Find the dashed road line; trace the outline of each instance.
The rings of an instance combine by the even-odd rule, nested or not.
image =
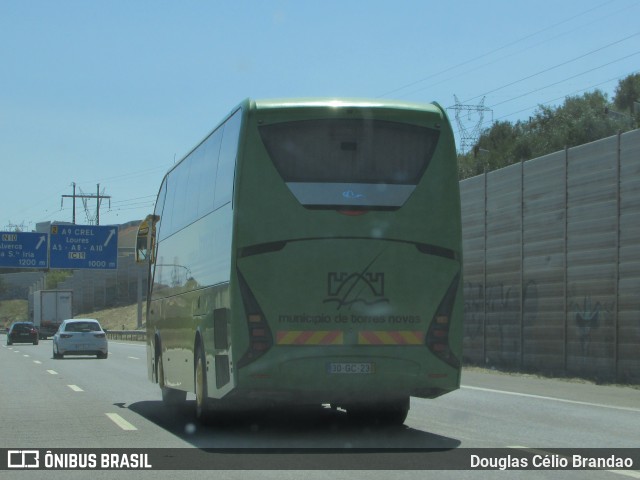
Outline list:
[[[33,363],[38,364],[42,364],[42,362],[38,360],[34,360]]]
[[[52,370],[47,370],[47,372],[53,375],[58,375],[58,373],[56,371]]]
[[[67,385],[70,389],[76,392],[83,392],[84,390],[76,385]]]
[[[115,413],[106,413],[106,416],[122,429],[126,431],[134,431],[138,429],[119,415]]]
[[[131,356],[128,356],[129,359],[138,360],[140,360],[140,358]]]

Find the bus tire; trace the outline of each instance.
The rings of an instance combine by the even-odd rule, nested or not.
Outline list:
[[[158,382],[160,386],[162,397],[163,404],[168,407],[175,407],[183,405],[186,401],[187,391],[178,390],[171,388],[165,386],[164,381],[164,376],[162,356],[160,356],[158,363]]]
[[[194,379],[196,402],[196,418],[199,422],[204,424],[209,423],[213,420],[210,408],[210,402],[208,399],[208,393],[206,369],[206,360],[204,350],[201,345],[197,349],[195,357],[195,366]]]

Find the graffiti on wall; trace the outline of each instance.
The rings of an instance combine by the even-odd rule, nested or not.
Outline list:
[[[585,295],[580,303],[574,302],[571,303],[571,310],[573,314],[574,321],[578,331],[578,335],[582,357],[586,357],[596,355],[591,347],[594,342],[594,334],[598,331],[601,326],[613,323],[614,302],[606,302],[602,303],[598,301],[593,302],[591,295]],[[613,342],[613,338],[604,338],[604,343]]]
[[[484,299],[483,288],[483,284],[479,283],[464,282],[464,337],[473,341],[478,337],[483,335]]]
[[[485,290],[482,283],[465,282],[464,338],[466,343],[484,351],[476,351],[475,355],[471,354],[472,359],[490,363],[499,363],[507,360],[522,348],[519,336],[515,337],[512,330],[510,339],[508,327],[520,326],[520,300],[517,294],[517,286],[502,283],[488,284]],[[569,303],[569,320],[575,326],[580,347],[579,355],[584,358],[604,355],[600,350],[613,342],[614,338],[595,336],[603,326],[613,326],[615,302],[594,301],[591,295],[585,295],[580,300]],[[524,326],[532,326],[536,324],[539,302],[537,281],[529,280],[525,286],[522,297]]]
[[[592,330],[597,330],[599,326],[599,318],[601,305],[600,302],[596,302],[594,306],[590,296],[584,298],[584,301],[582,307],[577,304],[572,304],[572,308],[575,312],[575,322],[578,329],[582,355],[587,357],[589,347],[591,340],[591,334]]]
[[[466,282],[464,290],[465,300],[465,313],[464,336],[467,343],[473,343],[479,338],[483,338],[490,330],[491,344],[491,355],[484,354],[487,358],[481,359],[486,362],[501,362],[515,351],[521,351],[520,338],[508,338],[508,327],[520,324],[520,302],[522,301],[524,324],[531,325],[535,323],[538,310],[538,295],[537,284],[535,280],[529,280],[524,287],[521,300],[515,285],[507,285],[502,282],[487,285],[486,290],[482,283]],[[485,313],[491,316],[491,325],[484,319]]]

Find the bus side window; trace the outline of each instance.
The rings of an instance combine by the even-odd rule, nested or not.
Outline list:
[[[163,208],[162,220],[161,239],[164,239],[170,236],[174,231],[172,219],[173,219],[173,209],[176,190],[175,185],[176,179],[175,170],[169,173],[166,178],[166,193]]]
[[[193,158],[193,153],[185,159],[170,173],[170,177],[175,180],[174,187],[174,196],[172,208],[171,224],[170,233],[174,233],[182,229],[188,224],[190,204],[189,198],[190,192],[189,184],[190,174],[190,170]]]
[[[238,148],[238,142],[242,117],[242,111],[238,110],[232,117],[228,119],[224,126],[224,131],[218,164],[218,169],[216,179],[215,200],[214,209],[216,209],[232,200],[235,166]]]
[[[214,196],[216,181],[216,173],[218,166],[218,161],[223,134],[222,126],[206,139],[202,146],[204,152],[197,169],[196,177],[198,182],[196,188],[198,199],[198,219],[214,210]]]
[[[168,180],[166,176],[162,183],[160,191],[158,196],[154,214],[157,218],[155,228],[155,232],[157,236],[158,242],[162,237],[162,220],[164,213],[165,200],[167,191],[167,182]]]

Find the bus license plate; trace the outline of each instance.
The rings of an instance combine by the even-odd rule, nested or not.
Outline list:
[[[375,373],[375,363],[346,362],[337,362],[333,363],[329,363],[327,366],[328,374],[371,374]]]

